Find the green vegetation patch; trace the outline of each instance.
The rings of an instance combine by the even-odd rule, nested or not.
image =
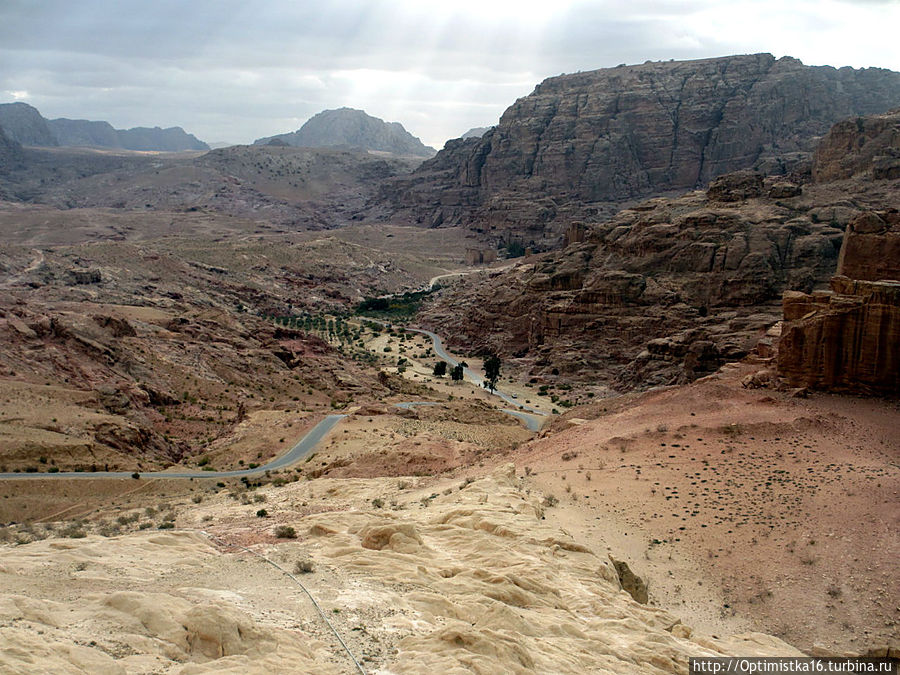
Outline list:
[[[422,290],[390,296],[376,297],[366,297],[353,311],[358,315],[364,315],[394,318],[412,318],[418,311],[424,299],[431,294],[432,290]]]

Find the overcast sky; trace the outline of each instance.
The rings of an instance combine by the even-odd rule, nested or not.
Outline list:
[[[505,108],[547,76],[650,60],[687,59],[758,52],[795,56],[809,65],[900,68],[900,0],[608,0],[588,2],[561,0],[223,0],[0,0],[0,102],[24,101],[38,108],[46,118],[104,119],[121,129],[136,126],[181,126],[203,140],[246,143],[260,137],[295,130],[317,111],[344,106],[360,108],[387,121],[398,121],[427,144],[437,147],[471,127],[494,125]]]

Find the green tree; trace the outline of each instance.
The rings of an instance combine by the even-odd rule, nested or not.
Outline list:
[[[433,370],[433,375],[439,377],[443,377],[447,372],[447,362],[442,360],[435,362]]]
[[[457,382],[464,380],[464,367],[460,364],[451,369],[451,377],[452,381]]]
[[[501,360],[495,355],[491,353],[484,361],[483,365],[487,387],[493,392],[496,388],[497,380],[498,382],[500,376]]]

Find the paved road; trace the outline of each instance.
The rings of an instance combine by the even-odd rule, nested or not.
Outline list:
[[[445,361],[452,367],[459,365],[459,361],[448,354],[444,348],[440,337],[432,332],[424,329],[410,328],[404,328],[408,331],[423,334],[431,338],[434,350],[437,356]],[[498,388],[492,393],[516,408],[526,410],[533,414],[545,417],[548,414],[528,405],[521,403]],[[479,387],[484,387],[485,382],[484,378],[468,368],[464,368],[464,375]]]
[[[347,416],[343,414],[333,414],[328,416],[311,429],[301,440],[286,453],[266,464],[252,469],[229,471],[174,472],[164,471],[140,473],[140,478],[175,478],[179,479],[194,478],[230,478],[257,475],[272,470],[284,468],[298,462],[309,454],[329,431],[341,420]],[[0,473],[0,479],[39,479],[76,478],[85,479],[108,478],[131,478],[134,472],[103,472],[13,473]]]

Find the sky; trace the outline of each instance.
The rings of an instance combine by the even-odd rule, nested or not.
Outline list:
[[[346,106],[363,110],[386,121],[397,122],[436,149],[473,127],[494,125],[508,105],[531,92],[540,81],[553,75],[653,60],[690,59],[761,52],[797,57],[808,65],[900,68],[900,0],[443,0],[0,0],[0,102],[24,101],[38,108],[45,117],[105,120],[117,128],[140,126],[179,126],[207,142],[248,143],[261,137],[295,130],[318,111]]]

